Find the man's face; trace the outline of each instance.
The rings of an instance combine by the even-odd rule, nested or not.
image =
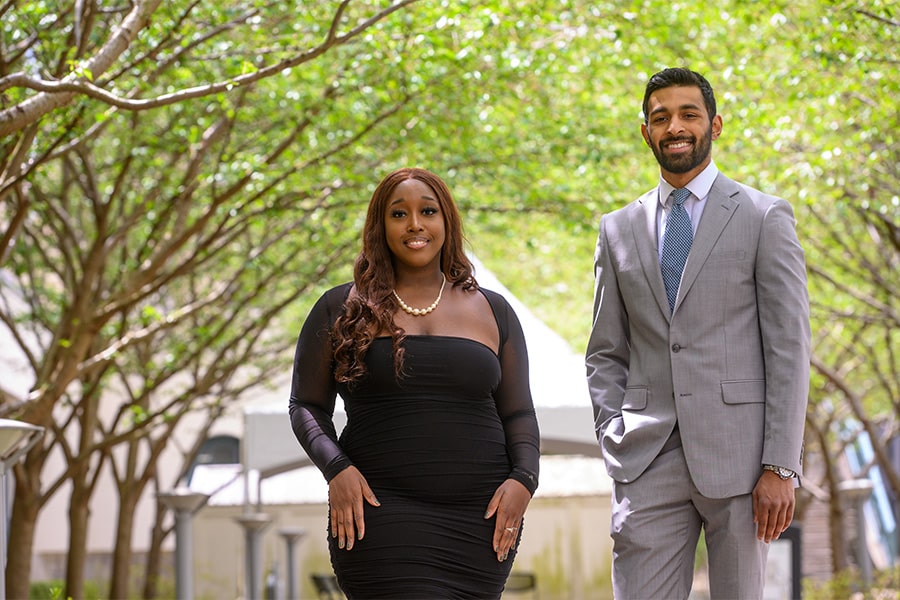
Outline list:
[[[705,168],[710,162],[712,140],[717,139],[721,131],[722,121],[719,115],[710,120],[700,89],[694,86],[686,87],[679,86],[664,88],[653,92],[648,101],[648,119],[646,124],[642,126],[643,137],[653,152],[663,172],[679,176],[688,176],[685,181],[690,180]]]

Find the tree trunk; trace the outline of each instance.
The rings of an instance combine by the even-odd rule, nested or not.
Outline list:
[[[26,461],[25,465],[18,465],[15,469],[15,495],[11,513],[8,543],[7,548],[14,548],[15,552],[7,552],[6,581],[6,597],[11,599],[16,598],[28,598],[32,557],[34,544],[35,526],[40,507],[40,494],[39,475],[34,475],[34,471],[39,474],[42,466],[42,461],[37,461],[37,466]]]
[[[823,458],[825,465],[826,481],[829,493],[829,499],[828,508],[829,516],[828,520],[831,545],[832,563],[832,573],[837,574],[844,570],[849,564],[847,557],[847,548],[844,521],[844,509],[841,496],[838,487],[839,478],[831,456],[825,451]]]
[[[152,600],[158,597],[158,583],[160,575],[161,566],[162,544],[166,534],[162,522],[165,511],[158,501],[157,504],[157,511],[152,531],[151,540],[146,559],[145,576],[143,598],[146,600]]]
[[[84,597],[85,569],[87,546],[87,535],[90,512],[89,505],[91,493],[90,489],[84,481],[82,468],[77,471],[82,477],[76,476],[72,477],[73,487],[70,499],[69,516],[69,550],[67,554],[65,588],[65,597],[74,600],[80,600]]]
[[[140,489],[120,490],[120,506],[117,521],[117,527],[112,558],[112,570],[109,593],[109,598],[128,598],[132,556],[132,544],[135,509],[140,495]]]

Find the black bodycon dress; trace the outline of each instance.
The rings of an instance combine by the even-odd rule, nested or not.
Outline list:
[[[471,339],[447,336],[408,336],[405,342],[405,379],[395,379],[390,338],[376,338],[366,355],[368,375],[351,387],[334,384],[329,333],[351,286],[346,284],[326,292],[315,305],[301,331],[295,356],[290,411],[293,430],[304,449],[328,481],[351,463],[361,470],[382,506],[365,505],[365,537],[349,550],[340,549],[327,532],[331,561],[341,587],[349,598],[480,599],[499,598],[515,557],[515,547],[505,562],[499,562],[492,548],[495,520],[483,518],[490,499],[499,485],[509,477],[520,482],[533,493],[537,486],[539,462],[539,432],[528,384],[527,354],[521,324],[503,296],[481,289],[491,306],[500,332],[500,354]],[[332,418],[337,393],[343,398],[348,422],[338,440]]]

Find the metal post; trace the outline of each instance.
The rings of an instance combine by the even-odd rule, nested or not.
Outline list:
[[[279,533],[286,543],[286,548],[287,554],[286,561],[287,593],[286,600],[299,600],[300,596],[300,591],[297,586],[297,582],[300,581],[295,557],[295,546],[298,541],[306,535],[305,530],[301,528],[281,528]]]
[[[261,543],[262,533],[271,522],[271,517],[263,513],[247,513],[235,518],[244,529],[245,533],[245,579],[246,583],[245,600],[261,600],[262,576]]]
[[[7,559],[7,550],[8,536],[7,525],[8,521],[7,506],[7,470],[18,462],[42,437],[45,428],[36,425],[9,419],[0,419],[0,600],[6,600],[6,582],[5,575]]]
[[[158,494],[158,499],[166,506],[174,511],[176,540],[175,555],[176,581],[176,595],[179,600],[192,600],[193,596],[192,565],[193,556],[192,541],[192,518],[195,511],[207,502],[209,495],[197,492],[192,492],[189,488],[179,487],[172,491]]]

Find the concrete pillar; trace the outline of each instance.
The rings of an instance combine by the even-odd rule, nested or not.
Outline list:
[[[263,532],[270,524],[272,519],[269,515],[262,513],[245,513],[235,519],[244,528],[245,536],[245,580],[246,584],[245,595],[245,600],[262,600],[262,586],[263,580],[262,571],[261,541]]]
[[[179,600],[193,600],[193,565],[192,520],[194,512],[207,502],[209,495],[193,491],[184,487],[179,487],[170,492],[158,493],[158,499],[162,504],[173,510],[175,517],[175,530],[176,538],[175,559],[176,595]]]
[[[6,581],[5,576],[6,570],[8,533],[7,529],[8,519],[8,508],[7,471],[26,455],[29,450],[41,439],[44,431],[43,427],[11,419],[0,419],[0,600],[6,600]]]
[[[286,600],[300,600],[300,588],[297,583],[302,581],[299,576],[300,572],[297,565],[295,557],[295,549],[296,543],[306,535],[304,528],[283,528],[279,530],[280,536],[285,540],[286,546],[286,563],[287,593]]]
[[[838,484],[839,493],[854,509],[856,520],[856,553],[857,563],[859,567],[862,581],[867,588],[871,585],[873,579],[872,566],[868,549],[864,508],[872,493],[874,485],[872,481],[866,478],[843,481]]]

